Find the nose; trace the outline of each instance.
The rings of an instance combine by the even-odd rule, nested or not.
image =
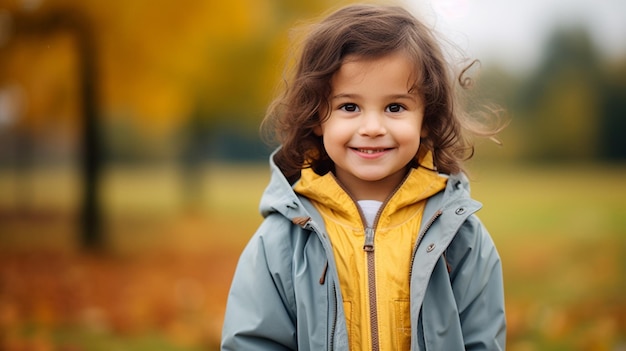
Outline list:
[[[365,136],[371,137],[375,137],[383,135],[387,132],[385,127],[384,118],[383,114],[374,112],[364,113],[361,116],[361,124],[359,130],[359,134]]]

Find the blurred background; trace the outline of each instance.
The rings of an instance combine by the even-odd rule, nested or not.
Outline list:
[[[256,207],[269,176],[266,164],[271,147],[260,141],[258,129],[266,107],[279,87],[289,43],[296,35],[289,29],[349,1],[312,0],[152,1],[0,0],[0,350],[217,350],[228,287],[240,251],[261,221]],[[469,100],[473,109],[495,103],[504,109],[511,123],[501,136],[503,147],[479,140],[476,156],[469,164],[474,196],[486,206],[479,214],[493,235],[503,260],[510,350],[626,350],[626,120],[626,3],[621,0],[535,0],[511,2],[492,0],[407,0],[403,1],[440,34],[455,64],[466,58],[481,60],[480,68],[472,70],[476,85]]]

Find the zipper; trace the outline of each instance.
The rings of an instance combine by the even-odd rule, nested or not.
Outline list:
[[[377,305],[376,283],[375,266],[375,258],[372,243],[372,247],[370,251],[366,251],[367,260],[368,278],[368,287],[370,310],[370,326],[371,334],[372,350],[379,350],[378,322]]]
[[[335,284],[333,281],[332,285],[333,297],[333,320],[331,325],[330,338],[330,345],[329,349],[330,351],[334,350],[334,343],[335,333],[337,322],[337,313],[338,308],[337,303],[338,305],[337,298],[337,293]]]
[[[404,178],[388,196],[381,205],[374,220],[372,227],[368,226],[362,211],[357,202],[352,195],[343,185],[333,173],[332,175],[336,182],[352,200],[356,207],[361,219],[361,221],[365,229],[365,237],[363,249],[366,253],[367,267],[370,324],[370,328],[372,347],[372,351],[379,351],[380,347],[379,342],[379,332],[377,306],[375,256],[374,246],[375,231],[381,214],[390,200],[400,188],[408,176],[408,171]]]
[[[359,206],[357,204],[363,225],[365,226],[365,236],[364,251],[366,251],[368,283],[368,290],[370,310],[370,328],[372,347],[372,351],[377,351],[380,349],[379,340],[379,332],[377,303],[376,282],[376,270],[374,244],[375,234],[375,228],[377,228],[380,217],[384,209],[390,200],[400,188],[408,176],[408,172],[404,178],[388,196],[381,205],[374,220],[371,228],[365,225],[366,223],[365,219]]]
[[[363,249],[366,253],[368,288],[369,307],[371,340],[372,344],[372,350],[379,350],[378,323],[377,305],[376,282],[376,272],[374,248],[374,236],[375,232],[373,228],[367,227],[365,229],[365,241]],[[382,205],[381,207],[379,214],[382,209]]]
[[[366,226],[365,231],[365,238],[364,243],[363,250],[367,252],[373,252],[374,250],[374,229]]]
[[[426,224],[424,228],[419,234],[416,240],[416,242],[414,246],[411,258],[411,261],[409,269],[409,282],[412,275],[413,266],[417,251],[418,248],[425,235],[430,228],[434,223],[442,214],[442,209],[438,209],[433,215]]]

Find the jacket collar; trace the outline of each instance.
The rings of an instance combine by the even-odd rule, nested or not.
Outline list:
[[[447,177],[442,176],[428,167],[432,162],[432,157],[429,152],[419,162],[427,167],[412,168],[405,177],[402,183],[384,204],[382,216],[389,224],[393,222],[392,215],[403,209],[418,203],[437,193],[445,188]],[[360,213],[353,198],[347,193],[333,174],[318,175],[312,169],[303,169],[300,178],[293,187],[296,192],[330,209],[339,218],[343,218],[348,221],[354,221],[360,219]]]

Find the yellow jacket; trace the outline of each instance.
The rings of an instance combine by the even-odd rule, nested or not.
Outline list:
[[[428,153],[422,161],[423,167],[410,170],[403,182],[381,207],[372,228],[368,228],[360,210],[353,198],[346,192],[331,173],[321,176],[308,169],[303,170],[299,181],[293,189],[310,200],[323,217],[332,245],[336,261],[346,318],[350,350],[409,350],[411,341],[410,296],[409,281],[411,259],[421,222],[426,199],[445,188],[447,179],[432,170],[432,156]]]

